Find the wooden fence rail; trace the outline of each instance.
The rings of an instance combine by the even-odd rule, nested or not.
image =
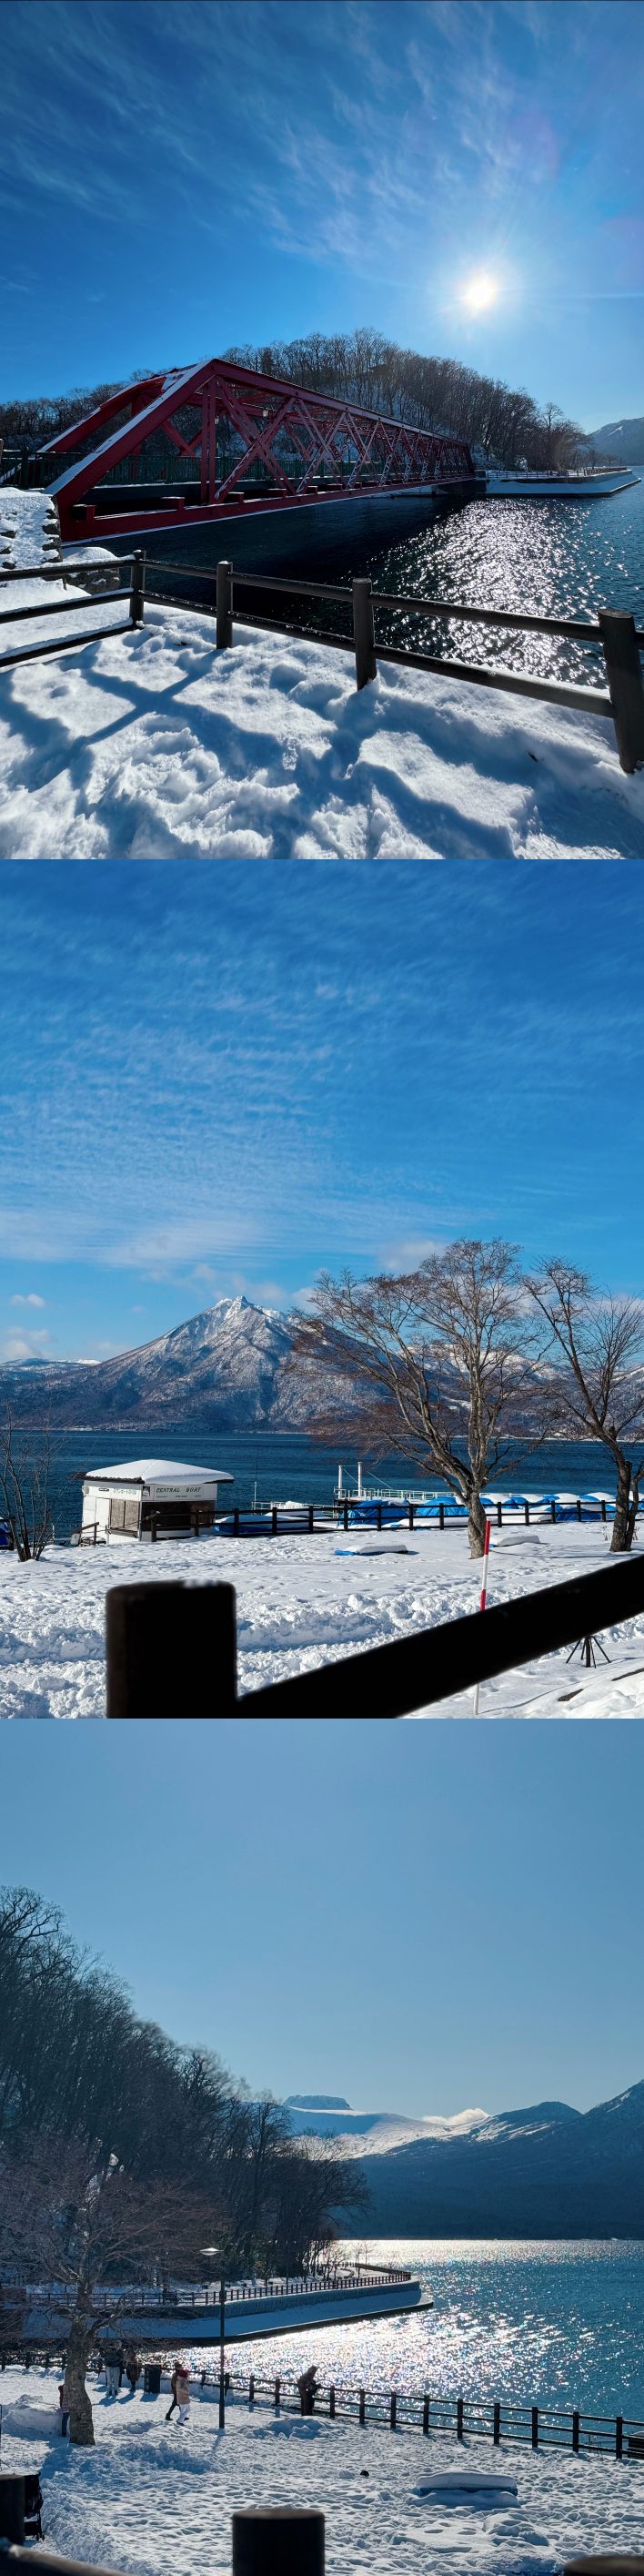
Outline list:
[[[644,763],[644,691],[640,657],[644,639],[631,614],[601,609],[596,622],[524,616],[520,611],[487,609],[457,602],[435,601],[407,595],[373,593],[370,579],[354,580],[351,590],[335,585],[316,585],[285,578],[235,572],[232,561],[223,559],[217,566],[215,607],[218,651],[233,645],[233,590],[305,597],[323,602],[342,602],[352,613],[353,637],[259,617],[250,609],[234,609],[238,622],[298,635],[336,649],[354,649],[358,690],[376,676],[378,661],[418,668],[585,712],[613,715],[620,765],[629,774]],[[381,606],[434,620],[470,621],[567,638],[602,648],[609,692],[553,680],[538,679],[500,667],[461,662],[397,647],[375,638],[374,609]],[[204,582],[204,568],[150,561],[154,597],[169,604],[186,605],[164,587],[169,572]],[[200,598],[199,609],[212,612],[211,603]]]
[[[441,2396],[435,2399],[428,2390],[409,2393],[399,2390],[358,2388],[334,2382],[316,2389],[314,2413],[363,2425],[388,2426],[393,2431],[414,2431],[429,2439],[433,2433],[455,2437],[459,2441],[483,2438],[497,2447],[503,2442],[528,2444],[532,2448],[565,2448],[582,2457],[598,2450],[618,2459],[627,2457],[644,2459],[644,2421],[596,2415],[570,2409],[550,2410],[527,2401],[520,2405],[501,2400]],[[249,2377],[233,2371],[229,2375],[233,2393],[253,2410],[258,2397],[264,2397],[275,2412],[300,2412],[302,2403],[296,2376],[263,2377],[254,2372]]]
[[[13,667],[25,661],[70,650],[104,638],[108,635],[129,632],[144,624],[145,558],[141,550],[133,555],[121,559],[132,566],[130,584],[113,587],[113,566],[106,563],[104,590],[111,603],[121,599],[129,601],[129,616],[105,626],[76,630],[67,635],[34,644],[28,643],[6,653],[0,653],[0,669]],[[0,627],[12,623],[22,625],[36,619],[59,617],[74,617],[95,607],[98,586],[95,567],[89,567],[89,597],[78,596],[13,608],[0,607]],[[0,566],[0,591],[3,581],[65,580],[66,566],[63,560],[45,565],[19,569]],[[79,572],[71,589],[76,592]]]
[[[470,1614],[385,1645],[340,1658],[315,1670],[237,1697],[236,1594],[229,1584],[140,1583],[113,1587],[106,1598],[107,1712],[108,1719],[317,1718],[394,1719],[433,1705],[533,1660],[587,1638],[644,1612],[644,1553],[486,1610],[485,1617]]]
[[[467,603],[435,601],[399,594],[373,594],[370,579],[353,580],[351,589],[252,574],[234,573],[231,560],[223,560],[217,565],[214,608],[218,652],[233,646],[233,578],[236,589],[343,603],[352,614],[352,636],[261,617],[251,610],[235,610],[238,622],[300,637],[337,650],[354,650],[358,691],[377,675],[378,661],[425,670],[586,713],[613,716],[620,765],[629,775],[644,764],[644,691],[640,657],[644,641],[631,614],[600,609],[597,622],[551,619],[483,608]],[[471,621],[572,639],[603,648],[608,691],[538,678],[499,667],[458,661],[387,644],[375,635],[374,608],[377,604],[434,620]],[[0,655],[0,668],[67,649],[143,624],[146,557],[141,549],[131,558],[130,617],[121,624],[17,649],[14,653]],[[154,577],[150,594],[161,604],[185,607],[187,601],[165,587],[168,573],[187,581],[198,578],[202,591],[207,577],[203,566],[177,565],[150,560],[147,571]],[[44,574],[40,567],[0,573],[2,579],[52,577],[50,565]],[[42,612],[32,607],[13,611],[0,610],[0,623],[37,616]],[[212,596],[195,602],[195,614],[213,614]],[[65,612],[68,603],[52,603],[47,616]],[[111,590],[112,599],[127,595],[122,590]],[[92,600],[76,602],[77,608],[91,606]]]

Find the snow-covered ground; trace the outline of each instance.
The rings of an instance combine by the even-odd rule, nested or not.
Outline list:
[[[644,774],[629,778],[619,768],[612,722],[408,669],[381,665],[376,681],[357,694],[352,654],[237,626],[234,651],[216,656],[213,619],[149,604],[143,629],[0,673],[0,856],[17,859],[186,857],[332,859],[641,859],[644,854]],[[43,495],[0,494],[0,524],[18,504],[43,500]],[[117,623],[124,604],[102,600],[98,623]],[[3,630],[6,651],[30,634],[18,624]],[[31,639],[45,640],[47,619],[33,621]],[[3,594],[16,607],[19,585]]]
[[[384,1532],[381,1538],[368,1531],[257,1539],[206,1539],[147,1547],[126,1540],[83,1550],[51,1547],[40,1562],[22,1565],[12,1553],[0,1554],[0,1710],[2,1717],[100,1718],[105,1714],[104,1611],[106,1588],[115,1583],[178,1579],[234,1582],[237,1594],[240,1690],[251,1695],[255,1687],[477,1609],[481,1566],[470,1561],[465,1529]],[[644,1615],[603,1637],[611,1663],[588,1673],[560,1653],[481,1686],[479,1713],[482,1717],[641,1717],[644,1713]],[[608,1527],[566,1525],[494,1534],[487,1598],[491,1604],[608,1563]],[[470,1694],[440,1704],[433,1713],[462,1719],[472,1715]]]
[[[46,2544],[70,2556],[147,2576],[192,2576],[199,2563],[220,2574],[231,2566],[231,2513],[250,2504],[314,2505],[325,2511],[327,2567],[342,2576],[370,2565],[379,2575],[417,2576],[420,2567],[447,2575],[547,2576],[578,2551],[644,2551],[644,2464],[545,2452],[437,2437],[317,2420],[273,2416],[265,2399],[251,2414],[240,2399],[228,2407],[226,2432],[219,2434],[216,2407],[194,2395],[188,2425],[164,2424],[168,2396],[156,2400],[122,2391],[114,2401],[95,2395],[96,2450],[73,2451],[60,2438],[54,2374],[9,2372],[3,2378],[2,2467],[40,2467]],[[479,2493],[455,2482],[476,2479]]]

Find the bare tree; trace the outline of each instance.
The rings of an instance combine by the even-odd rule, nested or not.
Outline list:
[[[21,1560],[39,1559],[53,1533],[51,1505],[52,1448],[48,1422],[28,1440],[24,1431],[18,1444],[11,1410],[7,1406],[4,1429],[0,1434],[0,1493],[11,1535],[12,1544]]]
[[[153,2268],[198,2279],[204,2275],[203,2249],[219,2214],[211,2197],[161,2179],[136,2180],[97,2145],[82,2139],[52,2134],[21,2140],[19,2159],[5,2151],[0,2162],[0,2262],[17,2273],[22,2289],[32,2282],[51,2282],[61,2293],[61,2308],[66,2318],[66,2375],[70,2401],[70,2441],[83,2447],[94,2444],[92,2405],[86,2386],[87,2363],[98,2334],[113,2326],[128,2307],[127,2289],[148,2282]]]
[[[515,1248],[501,1241],[465,1240],[427,1258],[411,1273],[395,1276],[384,1274],[357,1283],[347,1271],[336,1283],[324,1274],[315,1293],[312,1314],[296,1318],[292,1362],[313,1401],[316,1437],[328,1444],[349,1423],[357,1445],[376,1458],[396,1453],[415,1463],[424,1477],[436,1472],[467,1507],[470,1551],[475,1558],[484,1550],[485,1513],[480,1496],[491,1476],[514,1465],[527,1440],[532,1450],[539,1446],[548,1428],[548,1390],[539,1371],[539,1335],[531,1326]]]
[[[644,1444],[644,1304],[630,1296],[597,1295],[587,1275],[563,1260],[552,1259],[528,1283],[532,1300],[549,1329],[551,1351],[556,1364],[555,1402],[559,1426],[571,1436],[596,1439],[610,1451],[616,1470],[617,1487],[611,1551],[630,1551],[635,1531],[644,1456],[633,1462],[631,1443]]]

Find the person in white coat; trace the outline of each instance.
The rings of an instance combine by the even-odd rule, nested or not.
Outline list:
[[[189,2417],[190,2397],[190,2378],[189,2369],[183,2360],[176,2362],[176,2393],[179,2424],[186,2423]]]

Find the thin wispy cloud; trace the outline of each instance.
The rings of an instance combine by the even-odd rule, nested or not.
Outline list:
[[[56,1352],[129,1346],[222,1295],[242,1293],[285,1306],[306,1296],[320,1267],[371,1270],[410,1258],[457,1233],[500,1232],[524,1243],[533,1259],[556,1238],[592,1269],[609,1275],[618,1239],[622,1274],[639,1287],[644,1273],[643,1223],[631,1172],[637,1163],[644,1046],[633,953],[632,872],[587,870],[580,913],[578,870],[558,871],[556,941],[552,936],[552,873],[524,870],[501,886],[495,865],[438,871],[397,864],[393,904],[390,871],[370,874],[368,906],[351,870],[329,872],[261,863],[217,871],[217,904],[201,868],[168,862],[162,870],[128,867],[128,942],[115,904],[113,868],[4,870],[0,890],[5,1000],[0,1079],[13,1106],[3,1134],[0,1287],[16,1333],[25,1340],[48,1324]],[[33,1034],[17,1086],[12,1079],[27,1015]],[[133,1302],[146,1308],[135,1336]],[[46,1298],[42,1328],[32,1307]]]
[[[230,341],[290,338],[314,324],[330,329],[369,320],[400,340],[474,357],[591,422],[605,415],[600,353],[578,301],[583,285],[609,296],[613,270],[604,219],[614,212],[611,172],[620,169],[620,211],[633,220],[641,213],[639,136],[644,95],[642,13],[625,0],[569,0],[407,0],[163,0],[11,0],[3,0],[3,264],[10,281],[35,273],[29,316],[17,294],[7,363],[27,371],[6,390],[39,390],[65,360],[66,383],[125,373],[135,364],[177,363]],[[460,307],[455,285],[484,238],[487,252],[512,255],[522,291],[474,326]],[[613,368],[615,415],[627,408],[637,360],[618,309],[601,356]],[[625,249],[624,295],[641,291],[642,252],[633,237]],[[576,347],[566,326],[569,313],[577,316]]]

